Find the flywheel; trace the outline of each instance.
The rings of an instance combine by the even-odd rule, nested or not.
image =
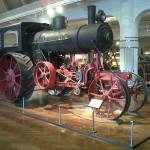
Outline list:
[[[37,86],[38,87],[41,89],[42,89],[46,90],[51,88],[54,84],[56,79],[56,72],[54,67],[50,62],[42,61],[43,62],[38,62],[35,67],[34,70],[34,79],[35,83]]]

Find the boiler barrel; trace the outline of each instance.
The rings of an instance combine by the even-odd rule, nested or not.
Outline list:
[[[109,50],[112,45],[113,39],[113,35],[112,31],[110,27],[107,23],[102,23],[100,24],[95,24],[85,25],[78,27],[65,29],[44,31],[39,32],[35,35],[34,42],[41,50],[47,51],[51,51],[57,54],[67,54],[72,53],[76,54],[87,53],[94,49],[95,49],[94,45],[90,42],[93,41],[99,50],[100,52],[104,52],[108,50]]]

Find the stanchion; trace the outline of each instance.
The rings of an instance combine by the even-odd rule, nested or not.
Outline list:
[[[97,133],[94,128],[94,109],[99,109],[102,104],[103,101],[99,99],[91,99],[91,100],[88,105],[88,107],[91,107],[93,111],[92,114],[92,132],[93,134]]]
[[[92,133],[94,134],[98,132],[95,131],[94,120],[94,108],[92,108]]]
[[[23,104],[23,115],[24,113],[24,105],[25,107],[24,97],[22,98]]]
[[[22,120],[23,128],[24,130],[24,126],[25,120],[24,121],[25,117],[25,115],[24,117],[25,113],[24,109],[25,107],[25,101],[23,96],[22,101],[22,112],[23,116]]]
[[[59,120],[58,124],[60,125],[61,123],[61,107],[62,106],[58,105],[58,120]]]
[[[130,138],[130,146],[133,146],[133,138],[134,126],[134,122],[132,121],[130,121],[131,125]]]

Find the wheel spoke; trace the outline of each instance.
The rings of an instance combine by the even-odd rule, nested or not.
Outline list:
[[[16,73],[15,78],[20,77],[21,77],[21,74],[17,74]]]
[[[43,73],[42,69],[40,68],[37,69],[42,73]]]
[[[110,92],[112,92],[113,89],[117,82],[117,80],[111,87],[109,91],[108,92],[108,96]]]
[[[17,68],[18,64],[16,63],[14,67],[12,68],[13,70],[14,72],[16,68]]]
[[[14,98],[14,100],[17,96],[19,91],[18,90],[17,86],[13,86],[12,88],[11,86],[12,94],[14,95],[12,95]]]
[[[136,89],[141,88],[144,86],[140,84],[137,86],[136,85]]]
[[[45,75],[45,80],[47,84],[49,81],[49,80]]]
[[[38,80],[43,78],[43,75],[41,73],[37,78]]]
[[[44,71],[43,71],[45,74],[46,70],[46,65],[44,65]]]
[[[47,82],[46,81],[46,77],[44,76],[42,80],[44,88],[46,86]]]
[[[2,79],[0,79],[0,82],[6,81],[6,78]]]
[[[5,75],[6,73],[6,72],[2,67],[1,65],[1,69],[4,73]]]
[[[50,72],[49,71],[45,73],[46,76],[50,75]]]
[[[102,98],[102,95],[101,95],[94,93],[90,93],[90,95]]]
[[[135,84],[131,87],[129,88],[134,89],[136,89],[134,90],[144,87],[142,86],[144,85],[140,84],[135,85]]]
[[[126,101],[125,99],[121,99],[121,102],[120,99],[116,98],[110,98],[110,100],[111,100],[113,104],[115,104],[118,108],[123,109],[125,105]]]
[[[134,79],[132,79],[133,85],[132,84],[133,88],[136,84],[138,80],[137,79],[136,77],[134,81]]]
[[[42,81],[42,85],[41,86],[45,87],[46,86],[45,82],[45,78],[43,78]]]
[[[15,86],[19,88],[20,86],[20,84],[16,82],[15,83],[14,82]]]
[[[111,114],[112,113],[113,115],[111,104],[111,102],[107,101],[108,112],[107,116],[108,118]]]
[[[99,79],[100,85],[99,84],[95,84],[99,86],[98,87],[102,90],[100,91],[104,91],[104,86],[103,88],[102,80]]]
[[[11,68],[12,64],[12,57],[10,57],[10,64],[9,68]]]

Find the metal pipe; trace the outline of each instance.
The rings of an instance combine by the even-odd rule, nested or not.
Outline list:
[[[24,108],[25,102],[24,101],[24,97],[22,98],[23,102],[23,115],[24,113]]]
[[[130,121],[131,125],[130,138],[130,146],[133,146],[133,138],[134,126],[134,122],[132,121]]]
[[[88,11],[88,24],[95,24],[96,8],[96,6],[92,5],[88,6],[87,5]]]
[[[58,114],[59,126],[61,123],[61,107],[62,106],[58,105]]]
[[[96,133],[95,129],[94,120],[94,108],[92,108],[92,131],[94,135]]]

